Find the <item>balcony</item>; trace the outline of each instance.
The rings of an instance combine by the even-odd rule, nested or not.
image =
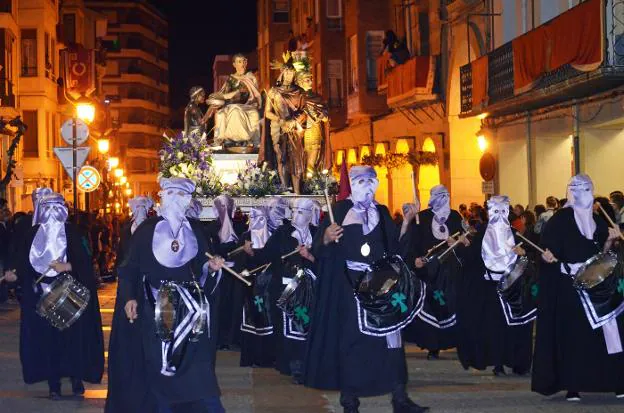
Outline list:
[[[461,116],[468,117],[487,112],[491,115],[506,115],[544,107],[572,99],[585,97],[620,86],[624,80],[624,20],[615,15],[624,5],[624,0],[589,0],[571,9],[546,23],[460,68]],[[570,27],[578,28],[571,32]]]
[[[384,56],[380,56],[377,61],[378,85],[378,92],[386,92],[387,105],[392,108],[403,106],[408,106],[417,103],[436,100],[437,96],[433,91],[436,69],[436,62],[437,60],[435,56],[417,56],[413,57],[403,64],[388,69],[388,62],[384,60]]]

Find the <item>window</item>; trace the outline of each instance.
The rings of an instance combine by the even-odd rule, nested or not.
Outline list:
[[[357,39],[357,35],[352,35],[349,40],[349,95],[357,93],[359,89],[358,68]]]
[[[12,0],[0,0],[0,12],[3,13],[12,13]]]
[[[75,14],[63,14],[63,35],[65,43],[67,44],[76,43],[76,19]]]
[[[342,0],[327,0],[327,13],[326,11],[327,19],[327,25],[329,30],[342,30]]]
[[[37,29],[25,29],[21,31],[21,47],[22,61],[21,65],[22,69],[20,74],[25,77],[33,77],[37,76]]]
[[[38,132],[37,111],[28,111],[24,110],[23,113],[23,121],[28,127],[25,132],[23,136],[23,157],[39,157],[38,142]]]
[[[51,51],[52,59],[51,57],[52,73],[52,80],[55,80],[57,72],[56,71],[57,64],[56,59],[58,53],[56,49],[56,40],[52,38],[51,43]]]
[[[3,68],[0,72],[0,93],[1,105],[15,107],[15,99],[13,85],[14,85],[13,72],[13,61],[14,57],[13,50],[14,37],[8,29],[0,29],[0,64]]]
[[[333,60],[329,59],[327,63],[327,69],[329,105],[331,107],[343,107],[343,60]]]
[[[46,119],[45,120],[45,134],[47,143],[46,146],[46,151],[47,151],[51,152],[54,145],[54,137],[53,133],[54,129],[52,123],[52,119],[50,111],[46,111],[45,114]]]
[[[368,31],[366,34],[366,54],[367,86],[368,90],[377,90],[377,58],[380,54],[383,47],[384,31]]]
[[[50,34],[45,32],[44,36],[44,40],[45,60],[45,74],[46,78],[50,78],[51,76],[52,66],[51,62],[50,41]]]
[[[273,23],[289,23],[289,0],[273,0]]]

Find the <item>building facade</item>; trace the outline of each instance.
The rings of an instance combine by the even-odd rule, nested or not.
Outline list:
[[[170,117],[168,57],[168,23],[164,16],[154,7],[144,1],[113,2],[87,0],[87,7],[106,16],[108,23],[108,34],[103,40],[107,51],[107,65],[102,87],[104,96],[110,103],[110,115],[113,125],[118,129],[116,133],[117,150],[134,194],[139,195],[151,194],[155,195],[158,190],[157,178],[159,161],[158,152],[164,130],[169,127]]]

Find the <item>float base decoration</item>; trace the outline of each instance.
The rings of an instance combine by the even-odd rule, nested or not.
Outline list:
[[[265,206],[270,196],[256,198],[247,196],[233,197],[236,208],[240,208],[244,213],[248,213],[253,207]],[[203,207],[199,220],[206,221],[217,219],[213,207],[213,202],[214,198],[199,197],[198,199],[201,203]],[[325,197],[321,195],[306,195],[286,194],[284,195],[274,195],[287,199],[289,202],[299,198],[309,198],[317,201],[321,204],[323,211],[327,210]]]

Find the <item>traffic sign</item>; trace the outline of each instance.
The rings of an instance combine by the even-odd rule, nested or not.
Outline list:
[[[91,192],[96,190],[99,186],[101,181],[101,177],[98,171],[94,167],[88,166],[83,166],[77,176],[77,185],[79,189],[85,192]]]
[[[482,181],[482,193],[485,195],[493,195],[494,193],[494,181]]]
[[[54,152],[61,162],[65,170],[71,179],[73,179],[73,155],[71,147],[53,147]],[[78,147],[76,151],[77,163],[76,167],[79,168],[83,165],[87,158],[91,148],[89,147]]]
[[[86,123],[80,119],[76,119],[76,127],[77,145],[81,145],[86,142],[86,141],[89,136],[89,129]],[[73,119],[67,119],[63,124],[61,128],[61,135],[65,142],[69,145],[73,145]]]

